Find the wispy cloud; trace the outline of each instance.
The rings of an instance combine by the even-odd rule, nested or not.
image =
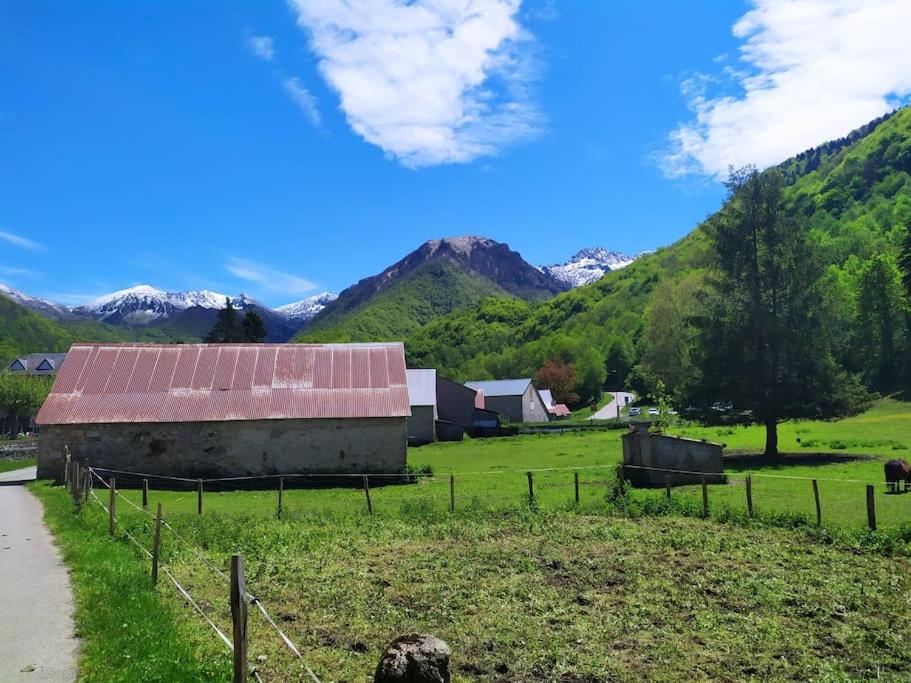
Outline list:
[[[236,258],[231,258],[226,265],[227,270],[236,277],[256,284],[264,290],[271,292],[292,295],[301,295],[316,290],[319,286],[305,278],[276,270],[262,264],[244,259]]]
[[[669,146],[658,158],[666,175],[676,177],[694,173],[721,178],[729,165],[766,167],[827,140],[844,136],[849,131],[903,103],[911,93],[911,52],[908,48],[908,29],[911,25],[911,3],[906,0],[753,0],[754,7],[735,23],[732,34],[742,41],[738,67],[727,66],[716,74],[701,74],[683,81],[682,92],[694,114],[694,119],[678,126],[669,136]]]
[[[289,77],[282,80],[282,85],[285,91],[289,96],[305,114],[313,125],[317,127],[321,126],[321,116],[318,107],[318,100],[304,85],[298,77]]]
[[[275,52],[274,41],[272,37],[265,35],[252,35],[247,38],[246,43],[248,48],[252,55],[262,60],[271,62],[275,57]]]
[[[0,273],[8,277],[24,277],[32,279],[36,279],[42,277],[42,274],[33,270],[25,268],[17,267],[0,266]]]
[[[542,118],[531,97],[528,86],[537,72],[529,48],[534,41],[518,20],[521,0],[417,0],[407,3],[396,0],[374,0],[361,4],[334,0],[291,0],[300,26],[307,31],[323,77],[339,95],[341,107],[352,130],[410,168],[468,161],[498,153],[505,145],[535,136],[542,130]]]
[[[44,246],[38,243],[24,237],[8,232],[0,231],[0,239],[20,248],[34,251],[45,250]]]

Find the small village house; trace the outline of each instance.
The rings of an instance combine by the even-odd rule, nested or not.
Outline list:
[[[409,369],[407,372],[412,415],[408,422],[409,443],[416,445],[429,443],[435,440],[446,441],[461,440],[466,431],[472,432],[480,420],[498,427],[496,415],[488,415],[484,408],[483,395],[468,387],[443,376],[434,369]]]
[[[406,421],[410,412],[402,343],[377,344],[190,344],[186,345],[78,344],[72,347],[36,420],[41,428],[38,461],[38,477],[59,477],[65,445],[77,461],[100,467],[185,477],[243,476],[288,473],[373,473],[402,471],[406,463]]]
[[[538,423],[549,421],[550,415],[540,395],[529,378],[517,379],[466,382],[466,386],[476,391],[483,391],[486,409],[497,412],[502,419],[512,422]]]
[[[553,419],[562,419],[568,417],[571,413],[568,407],[564,404],[555,403],[550,389],[540,389],[539,393],[548,411]]]
[[[434,442],[436,435],[437,406],[436,389],[436,369],[408,369],[406,373],[411,411],[411,415],[407,420],[408,445],[421,445]]]
[[[67,354],[65,353],[34,353],[17,357],[10,362],[7,368],[9,372],[16,374],[41,375],[53,376],[57,374]]]

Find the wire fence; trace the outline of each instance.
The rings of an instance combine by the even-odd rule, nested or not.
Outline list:
[[[374,513],[391,514],[502,509],[526,505],[530,500],[527,489],[530,474],[537,507],[593,509],[605,503],[618,480],[628,484],[644,471],[655,475],[647,485],[627,485],[626,494],[633,502],[646,503],[669,499],[686,513],[695,501],[702,508],[703,489],[700,478],[705,477],[710,509],[764,516],[789,515],[827,526],[893,528],[911,523],[911,494],[905,495],[903,483],[893,489],[881,481],[847,477],[820,478],[743,469],[720,473],[627,465],[608,464],[567,467],[542,467],[519,470],[503,468],[446,472],[295,473],[197,479],[93,467],[100,476],[116,476],[122,487],[132,488],[131,495],[158,489],[174,491],[168,504],[177,511],[238,512],[288,516]],[[877,524],[871,526],[871,503]],[[665,487],[664,478],[671,477],[670,487]]]
[[[81,481],[77,463],[74,475],[66,475],[76,492],[82,485],[86,502],[89,498],[109,515],[112,537],[115,529],[147,559],[159,562],[157,532],[152,548],[136,536],[153,536],[152,523],[157,521],[201,569],[215,577],[219,585],[231,585],[232,577],[168,520],[177,515],[186,524],[189,515],[218,514],[268,515],[291,520],[336,514],[399,515],[455,514],[521,508],[539,510],[545,508],[596,511],[609,506],[639,506],[638,510],[710,517],[734,513],[749,517],[771,517],[784,515],[818,525],[831,524],[883,530],[911,523],[911,496],[886,487],[884,483],[848,478],[819,478],[744,470],[726,474],[707,472],[612,464],[543,468],[474,470],[446,473],[299,473],[199,479],[87,466]],[[208,601],[197,599],[178,575],[177,568],[163,563],[160,569],[188,605],[194,609],[231,653],[236,649]],[[301,674],[318,683],[320,679],[306,661],[302,651],[279,625],[261,598],[243,588],[243,603],[256,607],[266,628],[274,632],[285,649],[300,663]],[[113,508],[119,500],[144,522],[126,526]],[[630,480],[647,471],[662,483],[634,488]],[[158,516],[149,509],[150,497],[166,502],[169,517]],[[108,491],[108,505],[96,493],[95,484]],[[261,681],[260,672],[251,666],[251,676]]]
[[[277,624],[260,598],[244,590],[241,597],[247,604],[254,605],[259,611],[267,624],[273,629],[290,652],[299,660],[304,671],[313,683],[320,683],[320,680],[306,662],[300,650]],[[161,570],[169,579],[186,602],[195,609],[232,653],[235,649],[234,644],[179,581],[175,576],[171,568],[162,565]],[[162,516],[157,521],[165,528],[190,551],[200,563],[210,570],[229,586],[233,578],[216,566],[193,544],[185,538],[170,524]],[[112,507],[103,503],[94,490],[89,489],[89,494],[108,515],[117,529],[148,558],[157,563],[157,554],[147,548],[122,524],[118,523],[116,516],[112,514]],[[112,499],[121,500],[145,516],[155,519],[156,515],[132,501],[116,488],[116,484],[106,480],[90,467],[86,469],[92,481],[96,481],[109,490]],[[250,673],[256,680],[261,681],[261,677],[256,667],[250,667]]]

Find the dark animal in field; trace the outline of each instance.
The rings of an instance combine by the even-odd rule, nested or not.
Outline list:
[[[911,465],[906,461],[902,459],[894,459],[886,462],[884,465],[885,476],[888,490],[896,493],[899,489],[899,483],[904,481],[904,490],[908,492],[911,481]]]

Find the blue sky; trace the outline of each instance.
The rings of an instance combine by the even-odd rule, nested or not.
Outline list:
[[[714,1],[675,3],[477,0],[470,16],[458,13],[463,2],[420,0],[404,7],[393,0],[363,0],[359,13],[331,0],[232,2],[57,2],[9,0],[0,11],[0,283],[70,304],[143,282],[171,290],[206,288],[232,293],[245,291],[274,306],[326,289],[337,291],[384,268],[429,238],[478,233],[507,243],[535,265],[560,262],[585,245],[634,252],[672,243],[718,207],[723,195],[718,180],[729,163],[772,164],[908,101],[911,73],[902,28],[911,24],[905,1],[798,0]]]

